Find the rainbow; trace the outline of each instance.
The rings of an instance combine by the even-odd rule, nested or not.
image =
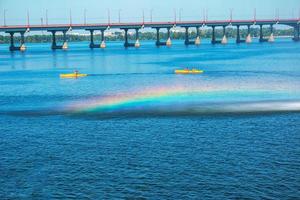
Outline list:
[[[240,94],[245,93],[245,91],[234,89],[230,90],[222,88],[211,87],[197,88],[179,86],[170,87],[146,88],[141,90],[133,91],[125,93],[120,93],[109,96],[93,97],[89,99],[73,102],[65,107],[65,111],[73,113],[82,113],[103,112],[107,112],[125,109],[144,109],[158,106],[166,104],[170,106],[177,103],[182,103],[192,101],[199,101],[199,96],[204,97],[209,97],[214,96],[223,101],[225,96],[239,95]],[[247,91],[248,94],[252,92]],[[257,91],[254,93],[257,94]]]
[[[199,93],[200,91],[204,92],[204,90],[187,90],[183,87],[179,87],[167,88],[160,87],[160,88],[140,90],[138,91],[131,91],[131,92],[115,94],[110,96],[94,97],[87,100],[76,102],[71,103],[71,105],[67,106],[67,110],[74,112],[72,113],[84,112],[105,111],[110,110],[114,110],[126,107],[133,107],[137,105],[145,104],[153,102],[161,102],[171,100],[175,98],[182,97],[193,94]]]

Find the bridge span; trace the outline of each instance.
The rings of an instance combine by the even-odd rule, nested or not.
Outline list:
[[[145,28],[152,28],[156,30],[156,46],[171,46],[171,38],[170,29],[177,27],[185,28],[185,38],[184,45],[198,45],[201,43],[200,36],[200,32],[201,28],[206,27],[212,28],[211,44],[216,44],[220,43],[225,44],[227,43],[226,31],[226,27],[230,26],[234,26],[237,28],[236,43],[251,43],[252,39],[250,26],[259,26],[260,30],[260,35],[259,42],[274,42],[273,26],[278,24],[290,26],[294,28],[294,34],[293,41],[300,41],[299,32],[300,34],[300,19],[272,19],[270,20],[225,20],[203,21],[157,22],[147,22],[125,23],[110,23],[88,24],[60,24],[38,25],[20,25],[0,26],[0,32],[4,32],[10,35],[10,44],[9,51],[26,51],[25,40],[25,34],[31,31],[46,31],[52,33],[52,43],[51,47],[53,50],[58,49],[68,49],[67,38],[67,32],[73,30],[85,30],[90,32],[90,48],[105,48],[106,44],[104,34],[105,31],[111,29],[117,29],[124,30],[125,33],[124,38],[124,47],[140,47],[139,30]],[[94,31],[101,31],[101,44],[95,44],[94,42]],[[160,29],[166,29],[167,31],[168,38],[165,42],[160,40]],[[217,40],[216,35],[216,27],[223,27],[223,36],[221,40]],[[56,41],[56,32],[63,32],[63,43],[59,46]],[[128,35],[128,30],[135,30],[135,42],[133,43],[129,42]],[[14,39],[14,35],[18,32],[21,36],[20,46],[15,46]],[[270,28],[271,35],[265,38],[263,34],[263,26],[269,26]],[[189,28],[196,28],[196,38],[191,41],[189,34]],[[247,37],[242,39],[240,35],[240,27],[247,27]]]

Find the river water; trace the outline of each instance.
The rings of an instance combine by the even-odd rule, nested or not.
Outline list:
[[[212,45],[206,39],[200,47],[193,46],[185,47],[182,41],[173,41],[174,46],[156,48],[153,42],[143,42],[140,49],[124,49],[121,42],[107,42],[107,48],[90,50],[86,42],[70,43],[68,51],[50,51],[50,44],[27,44],[28,51],[22,53],[18,52],[8,53],[8,45],[0,45],[0,199],[133,199],[246,199],[293,199],[300,198],[300,44],[287,39],[281,39],[272,44],[255,42],[249,45],[244,44]],[[175,75],[174,70],[181,68],[194,68],[203,69],[204,73],[200,75]],[[75,71],[88,74],[86,78],[70,79],[60,79],[59,74]]]

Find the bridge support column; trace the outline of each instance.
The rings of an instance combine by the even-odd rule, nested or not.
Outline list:
[[[137,48],[141,47],[140,46],[139,37],[139,30],[137,27],[136,32],[136,41],[134,46]]]
[[[56,31],[51,31],[52,35],[52,43],[51,48],[54,50],[58,48],[58,47],[56,43],[56,35],[55,37]]]
[[[101,41],[100,48],[104,49],[105,47],[106,49],[105,37],[104,33],[105,35],[105,31],[103,28],[101,31]]]
[[[200,43],[200,38],[199,27],[196,27],[196,37],[194,41],[193,40],[191,41],[189,37],[189,28],[191,27],[185,27],[185,45],[199,45]]]
[[[267,39],[264,39],[263,32],[263,26],[261,23],[260,28],[260,35],[259,42],[262,42],[260,43],[268,41]]]
[[[236,43],[241,43],[240,34],[240,25],[237,25],[237,34]]]
[[[68,48],[67,39],[66,32],[68,31],[63,31],[63,43],[62,48],[63,50],[67,50]]]
[[[13,32],[8,33],[10,34],[10,45],[9,50],[12,51],[19,51],[20,49],[20,47],[16,47],[14,44],[14,34],[16,33]]]
[[[297,42],[300,41],[300,35],[299,37],[300,31],[300,25],[299,24],[295,26],[294,29],[294,36],[293,40]]]
[[[166,42],[166,46],[170,47],[172,44],[170,34],[170,28],[167,28],[167,36],[168,38]]]
[[[247,40],[241,39],[240,32],[240,25],[237,25],[237,36],[236,43],[240,44],[238,43],[243,43]]]
[[[251,43],[252,41],[250,29],[250,25],[247,25],[247,32],[246,43]]]
[[[20,31],[22,32],[19,32],[21,36],[20,45],[21,46],[15,46],[14,41],[14,36],[15,32],[9,32],[10,36],[10,45],[9,50],[12,51],[25,51],[26,49],[25,43],[25,39],[24,37],[25,31]]]
[[[223,26],[223,37],[221,41],[221,44],[227,44],[228,43],[226,33],[226,26]]]
[[[160,46],[160,36],[159,32],[160,28],[156,28],[156,46]]]
[[[8,33],[10,34],[10,45],[9,49],[10,51],[14,51],[15,50],[14,41],[14,32],[13,32]]]
[[[125,37],[124,47],[126,48],[130,47],[134,47],[136,45],[132,43],[129,43],[128,36],[128,30],[130,29],[126,28],[124,29],[125,33],[124,37]]]
[[[104,48],[106,47],[104,39],[104,30],[101,30],[101,43],[99,44],[96,43],[95,45],[94,40],[94,31],[96,30],[89,30],[90,32],[90,43],[89,47],[92,49],[97,48]]]
[[[271,24],[270,27],[271,34],[268,40],[268,42],[272,42],[271,43],[275,41],[274,37],[274,33],[273,24]]]
[[[263,33],[263,28],[262,30],[263,26],[264,25],[260,25],[260,35],[259,42],[264,42]]]
[[[25,49],[26,51],[25,40],[24,36],[25,32],[20,32],[21,36],[21,40],[20,51],[25,51]]]
[[[215,26],[212,26],[212,39],[211,43],[214,44],[216,44],[216,40],[215,31]]]
[[[129,45],[128,40],[128,29],[124,29],[125,33],[124,38],[125,36],[125,41],[124,46],[126,49]]]
[[[94,30],[90,30],[90,44],[89,46],[92,50],[95,46],[94,41]]]
[[[188,31],[189,27],[185,27],[185,45],[189,45],[190,44],[189,37],[189,32]]]
[[[196,27],[196,34],[195,45],[200,45],[201,42],[200,37],[200,32],[199,27]]]
[[[172,45],[170,35],[170,29],[172,28],[168,27],[167,30],[167,41],[165,42],[160,41],[160,27],[156,27],[156,45],[157,47],[162,46],[170,46]]]
[[[68,49],[67,38],[66,34],[67,30],[63,30],[62,33],[63,31],[63,45],[57,45],[56,40],[56,34],[57,30],[50,30],[49,32],[53,33],[52,34],[52,43],[51,48],[52,50],[61,49],[66,50]]]

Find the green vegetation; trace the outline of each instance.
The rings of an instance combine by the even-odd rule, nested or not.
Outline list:
[[[26,43],[49,43],[52,39],[51,35],[30,35],[25,37]],[[274,29],[274,36],[293,36],[293,28],[288,29]],[[68,41],[74,42],[75,41],[89,41],[91,36],[85,35],[68,35]],[[156,40],[156,32],[144,32],[140,34],[140,40]],[[114,35],[105,37],[107,41],[117,41],[124,40],[124,35],[120,32],[116,32]],[[171,32],[171,39],[185,39],[185,33],[183,32]],[[226,34],[228,38],[235,38],[237,30],[232,28],[226,28]],[[212,34],[212,29],[206,29],[201,31],[201,38],[211,38]],[[0,43],[9,43],[10,39],[9,35],[0,35]],[[254,37],[259,37],[259,28],[251,28],[251,35]],[[219,29],[216,29],[216,37],[221,39],[224,30],[220,27]],[[245,38],[247,34],[247,29],[241,29],[240,32],[242,38]],[[264,28],[263,31],[264,36],[270,35],[270,28]],[[167,33],[165,32],[160,32],[160,39],[167,39]],[[196,35],[196,29],[191,29],[193,30],[190,34],[190,38],[194,38]],[[100,35],[95,35],[94,38],[95,42],[100,40]],[[15,42],[20,42],[20,36],[15,36]],[[60,41],[62,40],[62,35],[57,35],[57,40]],[[135,39],[135,34],[128,36],[131,40]]]

